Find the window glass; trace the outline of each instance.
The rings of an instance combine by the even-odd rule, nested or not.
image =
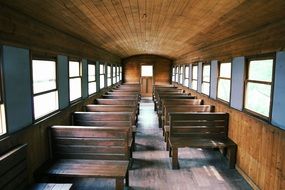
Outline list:
[[[3,95],[2,88],[3,90],[2,86],[3,82],[1,81],[3,81],[2,74],[2,65],[0,65],[0,132],[0,136],[6,133],[7,131],[6,124],[5,109]],[[3,59],[1,58],[2,54],[0,52],[0,60]],[[1,60],[0,63],[0,64],[2,63]]]
[[[69,85],[70,101],[73,101],[78,99],[81,98],[82,94],[81,93],[82,89],[81,88],[81,78],[80,69],[81,65],[79,61],[69,61]]]
[[[90,95],[96,92],[96,68],[95,64],[88,64],[88,94]]]
[[[6,125],[5,112],[5,108],[3,103],[1,103],[0,106],[0,135],[2,135],[6,133],[7,132],[6,129]]]
[[[116,66],[112,66],[113,70],[112,74],[113,76],[113,83],[114,85],[117,81],[116,80]]]
[[[184,86],[188,87],[189,85],[189,66],[185,66],[185,71],[184,82]]]
[[[201,88],[203,94],[209,95],[210,87],[210,65],[207,65],[203,64],[203,69],[202,73],[203,71],[202,75],[203,73],[202,82],[202,90]]]
[[[35,60],[32,61],[33,73],[33,90],[34,94],[42,92],[49,90],[55,89],[56,87],[56,65],[55,61]]]
[[[81,97],[81,78],[74,78],[70,79],[70,101],[73,101]]]
[[[227,102],[229,102],[230,98],[230,80],[226,79],[219,79],[218,86],[218,98],[219,98]]]
[[[55,91],[51,92],[43,94],[36,96],[34,96],[34,115],[35,119],[42,117],[58,109],[58,91]]]
[[[270,112],[271,100],[272,77],[273,71],[273,59],[266,59],[262,60],[252,60],[249,62],[248,69],[248,79],[246,80],[245,101],[245,108],[256,113],[266,117],[269,117]]]
[[[96,91],[96,82],[91,82],[89,83],[88,84],[88,91],[89,95],[95,93]]]
[[[172,67],[172,81],[175,82],[175,67]]]
[[[273,60],[274,59],[270,59],[266,60],[258,60],[250,61],[249,68],[248,79],[251,80],[262,81],[267,82],[271,82],[272,80],[273,61]]]
[[[100,64],[100,89],[104,88],[105,86],[105,65],[104,64]]]
[[[34,119],[38,119],[46,115],[55,111],[59,109],[58,100],[58,94],[56,82],[56,63],[55,61],[47,60],[38,60],[34,59],[36,60],[32,60],[32,64],[33,86],[33,97],[34,115]]]
[[[120,80],[122,80],[122,66],[118,67],[120,68]]]
[[[192,78],[197,80],[198,66],[193,66],[192,77]]]
[[[89,64],[88,67],[88,81],[95,81],[95,65]]]
[[[108,65],[107,68],[107,86],[111,86],[112,84],[112,79],[111,76],[112,78],[111,73],[111,66]]]
[[[222,77],[231,78],[231,64],[230,62],[228,63],[221,63],[220,66],[220,75],[218,76]]]
[[[195,64],[192,68],[192,89],[197,90],[197,80],[198,70],[198,66],[196,65]]]
[[[141,76],[153,76],[153,66],[151,65],[145,65],[141,66]]]
[[[179,84],[182,84],[184,73],[184,69],[183,71],[184,67],[182,66],[180,66],[179,80]]]
[[[228,102],[230,101],[230,97],[231,81],[231,63],[229,62],[225,62],[227,63],[220,63],[220,67],[218,81],[218,90],[217,97],[222,100]]]
[[[79,76],[80,74],[80,62],[76,61],[69,61],[69,76],[72,77]]]
[[[176,66],[175,71],[175,82],[177,82],[178,84],[179,80],[179,68],[180,67]]]

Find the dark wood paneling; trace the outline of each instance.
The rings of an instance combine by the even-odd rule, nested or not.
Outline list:
[[[9,8],[4,5],[0,4],[0,43],[4,44],[17,46],[27,48],[29,48],[33,50],[59,54],[80,57],[114,63],[120,63],[120,58],[94,45],[89,42],[83,41],[64,32],[60,31],[45,24],[37,21],[31,17],[25,15],[17,12]],[[78,26],[73,29],[78,30]]]
[[[124,82],[131,83],[138,83],[140,82],[141,70],[141,65],[153,65],[153,71],[154,69],[153,76],[153,83],[156,84],[160,84],[165,83],[169,84],[170,82],[170,77],[171,67],[172,61],[166,58],[160,57],[161,56],[149,55],[140,55],[131,57],[128,58],[123,60],[123,74],[124,74],[123,78]]]

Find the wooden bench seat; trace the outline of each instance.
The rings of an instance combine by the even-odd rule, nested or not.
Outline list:
[[[133,113],[131,112],[74,112],[72,118],[73,116],[72,124],[75,125],[87,126],[108,127],[126,128],[130,128],[130,137],[129,141],[130,155],[132,158],[132,152],[135,148],[135,141],[136,127],[133,123]]]
[[[55,179],[59,181],[64,180],[64,181],[68,180],[73,181],[74,178],[114,178],[116,181],[116,190],[124,190],[124,179],[126,179],[126,186],[128,186],[128,177],[129,155],[128,141],[129,137],[129,128],[120,129],[115,127],[102,127],[80,126],[52,126],[50,129],[52,161],[46,164],[42,173],[49,181]]]
[[[228,123],[229,113],[212,113],[206,112],[204,113],[169,113],[170,125],[169,139],[170,149],[170,156],[172,156],[172,169],[179,169],[178,156],[178,148],[188,147],[201,148],[219,148],[223,149],[224,154],[228,151],[229,155],[229,168],[235,168],[237,146],[232,140],[228,138]]]
[[[173,113],[178,113],[183,112],[181,113],[204,112],[214,112],[215,110],[215,106],[209,105],[179,105],[173,106],[173,105],[171,106],[165,106],[165,110],[164,115],[162,118],[163,132],[163,134],[165,138],[166,146],[166,150],[169,150],[169,134],[170,130],[169,121],[169,113],[175,112]]]

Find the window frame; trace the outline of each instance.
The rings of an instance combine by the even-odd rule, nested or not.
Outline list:
[[[89,62],[87,65],[87,76],[88,80],[87,78],[88,82],[88,95],[91,96],[95,94],[98,90],[97,89],[97,79],[96,81],[97,77],[96,62]],[[95,73],[95,79],[90,81],[89,80],[89,65],[93,65],[95,68],[94,67]],[[94,83],[95,81],[95,90],[96,88],[95,92],[91,93],[89,93],[89,85],[90,83]]]
[[[271,122],[272,118],[273,101],[274,85],[275,70],[276,62],[276,58],[274,54],[273,53],[269,53],[269,54],[260,55],[247,57],[246,59],[245,72],[244,86],[243,97],[243,112],[244,112],[250,115],[267,122]],[[245,106],[246,100],[246,92],[247,86],[249,82],[257,84],[271,84],[270,97],[269,113],[268,117],[254,111],[246,108]],[[271,82],[251,80],[248,79],[249,75],[249,71],[250,61],[266,60],[267,59],[271,59],[273,60],[272,69],[272,75]]]
[[[171,77],[172,82],[175,82],[175,66],[173,64],[172,69],[172,79]]]
[[[183,69],[185,69],[184,65],[180,65],[179,68],[179,82],[178,83],[182,85],[183,85],[184,77],[185,70]]]
[[[183,78],[183,84],[181,84],[185,87],[189,87],[190,81],[190,76],[189,78],[190,72],[190,66],[188,65],[184,65],[184,78],[183,76],[184,80]],[[187,81],[188,79],[188,86],[187,86],[184,84],[186,79]],[[188,76],[186,76],[186,68],[188,68]]]
[[[112,65],[112,85],[116,83],[117,83],[116,72],[117,72],[116,65]],[[115,72],[114,73],[114,71],[115,71]]]
[[[68,61],[68,74],[69,90],[69,103],[72,104],[81,100],[82,98],[82,60],[77,58],[69,58]],[[70,80],[73,79],[77,79],[75,78],[80,78],[81,84],[80,82],[81,86],[81,95],[80,97],[73,100],[70,100]],[[77,76],[70,77],[70,65],[69,65],[71,61],[75,62],[79,62],[79,75]]]
[[[175,82],[179,84],[179,67],[177,64],[175,67]]]
[[[32,98],[31,96],[32,102],[32,117],[33,123],[37,123],[37,122],[42,120],[56,113],[60,110],[59,93],[58,85],[59,87],[58,80],[59,76],[58,69],[58,61],[56,56],[50,55],[44,55],[40,54],[40,55],[35,54],[34,56],[33,53],[30,57],[31,72],[30,77],[31,75],[31,90]],[[54,89],[43,91],[38,93],[34,93],[34,89],[33,85],[34,81],[33,70],[33,60],[48,61],[54,61],[55,63],[55,85],[56,85]],[[57,104],[57,109],[38,118],[35,118],[35,114],[34,99],[37,95],[38,96],[42,95],[47,94],[52,92],[57,92],[57,99],[58,97]]]
[[[119,81],[122,81],[123,76],[122,73],[123,68],[121,64],[119,67]]]
[[[112,65],[108,64],[106,65],[107,67],[106,66],[107,73],[106,77],[107,81],[106,79],[107,84],[107,88],[108,87],[112,86],[112,78],[113,80],[112,73]],[[110,68],[110,76],[108,76],[109,72],[108,74],[108,68]],[[109,86],[108,84],[108,79],[111,81]]]
[[[223,103],[227,105],[230,105],[231,103],[231,96],[232,80],[232,71],[233,69],[232,64],[232,60],[222,60],[224,61],[219,61],[218,64],[218,75],[217,80],[216,95],[216,99]],[[229,101],[224,100],[218,97],[219,83],[219,81],[220,79],[225,80],[230,80]],[[224,77],[220,77],[221,64],[223,64],[224,63],[230,63],[231,65],[231,69],[230,78]]]
[[[192,71],[191,76],[191,89],[195,91],[198,91],[198,71],[199,73],[198,69],[198,63],[194,63],[196,64],[192,64],[192,68],[191,73]],[[197,68],[197,79],[194,79],[193,77],[194,75],[193,74],[194,70],[194,66],[196,66]],[[196,81],[197,85],[197,87],[195,90],[193,87],[193,81]]]
[[[201,93],[207,96],[210,96],[211,84],[211,66],[210,62],[206,62],[202,64],[202,78],[201,89]],[[210,66],[209,81],[204,81],[204,67],[206,66]],[[204,93],[203,90],[203,85],[204,83],[208,83],[209,85],[209,94]]]
[[[3,50],[1,45],[0,48],[0,115],[1,118],[0,123],[1,127],[0,140],[3,137],[7,136],[8,132],[7,121],[6,111],[5,100],[5,95],[4,90],[5,90],[4,86],[4,82],[3,61],[2,62],[3,52],[2,54]],[[2,113],[2,105],[4,109],[3,108],[4,113]],[[3,124],[5,125],[2,125]]]
[[[120,72],[119,65],[116,65],[116,76],[117,84],[120,80]]]
[[[99,66],[99,83],[100,81],[99,86],[100,90],[105,88],[106,86],[106,82],[105,78],[107,77],[105,77],[106,71],[106,65],[104,63],[100,63]],[[101,81],[102,83],[101,79],[101,75],[103,75],[104,81],[104,85],[105,86],[101,87]],[[102,74],[100,68],[102,64],[103,68],[103,72]]]

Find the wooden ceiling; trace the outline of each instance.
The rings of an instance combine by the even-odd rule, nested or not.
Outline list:
[[[231,40],[240,35],[246,33],[261,29],[269,24],[284,21],[285,15],[285,0],[183,0],[23,0],[0,0],[1,3],[36,19],[63,32],[73,36],[81,40],[102,48],[123,58],[139,54],[155,54],[164,56],[174,59],[178,59],[192,52],[198,51],[218,43],[222,43],[226,40]]]

